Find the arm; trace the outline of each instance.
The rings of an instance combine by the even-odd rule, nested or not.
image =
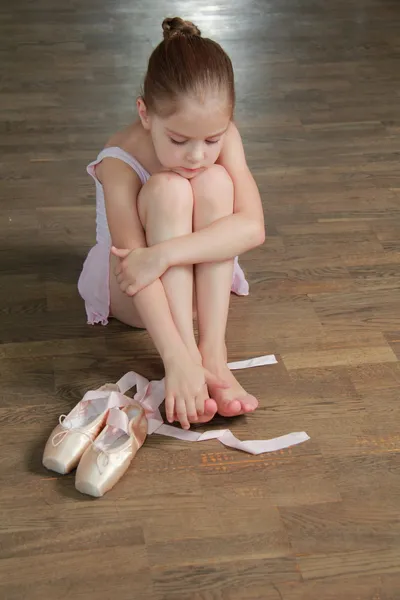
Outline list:
[[[166,241],[158,245],[161,253],[165,254],[167,262],[169,266],[221,261],[230,259],[264,243],[265,237],[264,218],[260,195],[256,184],[247,165],[241,138],[236,126],[232,123],[227,131],[222,150],[217,162],[224,167],[232,179],[234,186],[234,210],[233,214],[218,220],[202,230],[177,238]]]
[[[138,215],[136,199],[141,188],[141,184],[138,177],[130,167],[118,159],[106,158],[97,168],[97,174],[103,186],[104,191],[107,219],[113,244],[123,248],[135,249],[147,247],[144,231]],[[171,354],[175,355],[184,352],[185,347],[173,321],[169,306],[162,283],[158,280],[136,294],[132,300],[164,363],[169,359]]]

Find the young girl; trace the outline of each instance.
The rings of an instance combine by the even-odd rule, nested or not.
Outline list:
[[[133,327],[146,327],[161,357],[165,368],[166,414],[168,421],[179,420],[183,428],[189,429],[191,422],[200,423],[210,420],[216,412],[225,416],[234,416],[255,410],[259,402],[242,388],[228,368],[225,335],[231,290],[240,294],[247,294],[247,283],[235,257],[263,243],[265,238],[263,212],[259,192],[247,165],[240,135],[232,120],[235,98],[233,69],[229,57],[216,42],[202,37],[196,26],[179,18],[170,18],[163,21],[164,39],[155,49],[150,57],[142,96],[137,99],[138,120],[121,132],[115,133],[88,169],[96,184],[97,226],[96,243],[86,259],[78,286],[85,303],[89,324],[106,323],[109,315]],[[193,306],[197,313],[199,340],[197,344],[193,327]]]

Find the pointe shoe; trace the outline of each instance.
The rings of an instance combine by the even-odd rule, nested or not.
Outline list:
[[[148,426],[144,408],[137,402],[132,402],[132,404],[121,409],[114,408],[110,409],[106,426],[91,446],[87,448],[80,461],[76,473],[75,487],[79,492],[96,497],[101,497],[115,485],[126,471],[138,451],[143,444],[147,436]]]
[[[116,406],[126,406],[132,400],[123,394],[134,385],[136,385],[137,375],[131,372],[122,377],[116,384],[105,384],[97,390],[87,392],[83,398],[72,410],[68,415],[60,415],[59,423],[49,436],[43,454],[42,463],[45,468],[61,474],[70,473],[78,464],[80,459],[87,448],[97,436],[105,425],[109,409]]]

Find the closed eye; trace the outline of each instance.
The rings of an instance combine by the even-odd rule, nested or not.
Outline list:
[[[183,145],[187,143],[187,140],[181,141],[176,140],[172,138],[170,138],[171,143],[175,144],[176,145]],[[217,140],[205,140],[208,145],[216,144],[221,140],[219,139]]]

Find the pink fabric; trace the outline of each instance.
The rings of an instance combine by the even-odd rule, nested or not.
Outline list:
[[[78,290],[85,303],[88,324],[98,324],[107,325],[109,314],[110,299],[109,278],[109,270],[111,239],[107,221],[103,188],[96,176],[95,168],[104,158],[109,157],[120,159],[131,167],[138,175],[143,186],[151,176],[133,156],[118,147],[110,147],[102,150],[95,161],[91,162],[87,167],[87,172],[93,177],[96,187],[96,245],[91,248],[84,263],[78,282]],[[236,256],[234,263],[234,269],[231,291],[238,295],[249,295],[249,286]]]
[[[96,176],[95,168],[104,158],[109,157],[119,159],[129,165],[138,175],[143,186],[151,176],[133,156],[118,147],[110,147],[102,150],[95,161],[91,162],[87,167],[87,172],[93,177],[96,187],[96,244],[89,252],[84,264],[78,283],[78,291],[85,302],[88,324],[98,324],[107,325],[108,321],[110,301],[109,276],[109,269],[111,238],[107,221],[103,188]]]
[[[235,294],[244,296],[249,294],[249,285],[246,279],[243,271],[238,262],[238,257],[235,257],[234,262],[234,267],[232,285],[231,289]]]
[[[103,243],[97,243],[89,252],[84,264],[78,283],[78,289],[81,296],[85,302],[88,324],[98,324],[107,325],[108,321],[110,301],[109,272],[110,246]]]
[[[129,435],[129,420],[127,414],[121,410],[116,408],[110,408],[107,419],[107,425],[115,428],[120,430],[125,433]]]

